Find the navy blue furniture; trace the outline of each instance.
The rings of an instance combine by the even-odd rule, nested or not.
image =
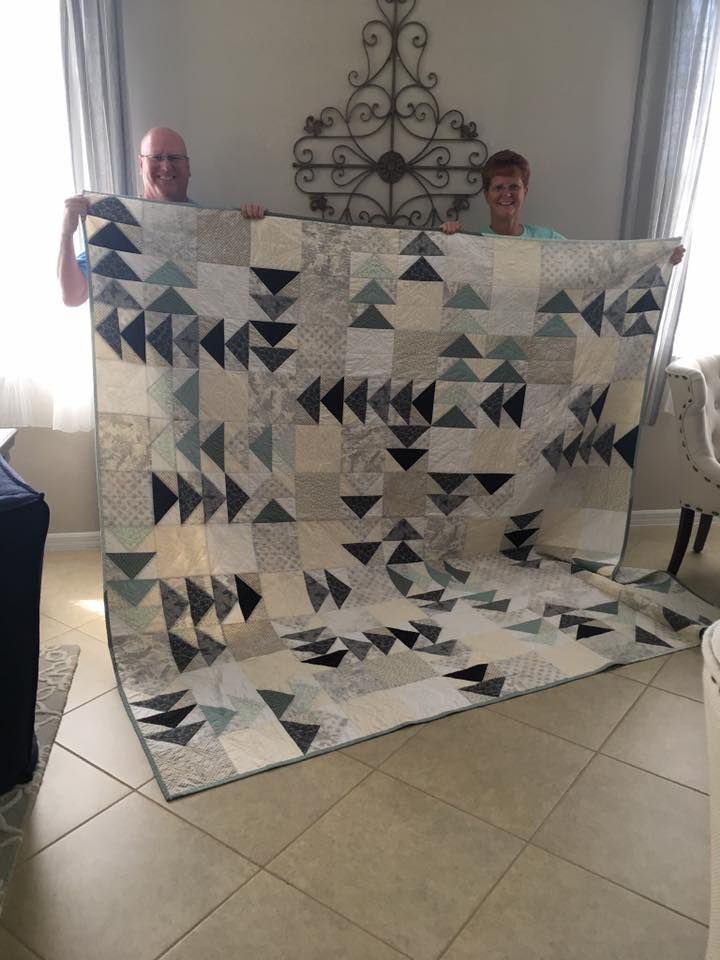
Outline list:
[[[37,744],[34,731],[34,720],[38,682],[40,594],[43,554],[49,523],[49,511],[43,495],[32,489],[0,456],[0,794],[31,779],[37,762]]]

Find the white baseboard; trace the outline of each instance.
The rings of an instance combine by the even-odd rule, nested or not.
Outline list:
[[[680,511],[678,507],[677,509],[636,510],[632,512],[631,519],[631,526],[635,527],[640,526],[670,526],[677,527],[679,520]]]
[[[49,533],[47,537],[45,548],[47,552],[89,550],[99,550],[101,545],[100,531],[88,531],[86,532],[58,533]]]

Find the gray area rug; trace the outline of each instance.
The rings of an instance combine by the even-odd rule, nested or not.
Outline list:
[[[39,749],[39,760],[32,782],[17,786],[7,793],[0,795],[0,914],[23,836],[23,831],[41,784],[53,743],[55,739],[79,656],[79,648],[72,646],[55,646],[40,651],[39,676],[35,726]]]

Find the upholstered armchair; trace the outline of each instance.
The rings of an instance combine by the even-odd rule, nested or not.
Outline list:
[[[692,531],[695,513],[699,512],[701,516],[693,548],[694,552],[702,552],[714,516],[720,516],[720,355],[692,360],[678,360],[671,363],[667,369],[681,445],[678,492],[681,508],[680,522],[668,572],[676,574],[683,560]]]

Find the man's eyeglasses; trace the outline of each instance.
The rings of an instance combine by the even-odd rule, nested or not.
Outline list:
[[[140,156],[153,162],[154,163],[161,163],[163,160],[175,165],[180,163],[189,159],[187,155],[173,154],[141,154]]]

